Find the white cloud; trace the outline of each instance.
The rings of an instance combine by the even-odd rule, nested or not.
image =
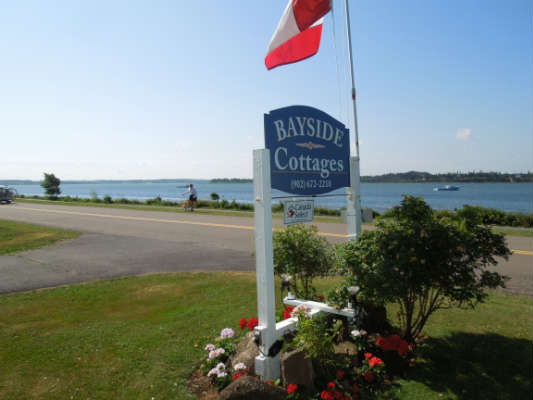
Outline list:
[[[457,140],[463,141],[467,141],[471,138],[472,134],[472,129],[468,128],[459,128],[457,131],[456,136]]]

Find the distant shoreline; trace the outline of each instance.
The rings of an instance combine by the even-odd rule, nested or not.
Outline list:
[[[452,183],[456,184],[473,183],[533,183],[533,172],[520,173],[480,172],[460,173],[462,172],[433,174],[426,172],[410,171],[401,173],[392,173],[374,176],[361,176],[361,183]],[[224,178],[202,179],[190,179],[181,178],[177,179],[152,179],[100,180],[63,180],[62,184],[94,184],[147,183],[173,183],[177,184],[200,183],[223,184],[244,184],[253,183],[253,179],[243,178]],[[0,180],[0,184],[15,185],[38,184],[42,181],[9,179]]]

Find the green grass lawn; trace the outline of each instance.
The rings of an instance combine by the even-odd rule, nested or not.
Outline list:
[[[81,233],[58,229],[23,223],[5,220],[0,220],[0,255],[5,254],[32,249],[52,244],[60,240],[69,239],[78,237]]]
[[[256,285],[254,273],[223,272],[156,275],[108,280],[82,285],[0,296],[0,399],[191,399],[186,387],[188,375],[205,355],[203,347],[225,327],[237,328],[239,318],[256,316]],[[531,399],[532,387],[532,302],[527,299],[493,293],[487,302],[473,311],[448,310],[440,312],[429,321],[426,332],[430,338],[419,348],[420,360],[395,390],[397,399]],[[319,289],[332,285],[333,279],[319,281]],[[389,314],[394,315],[394,309],[389,307]]]

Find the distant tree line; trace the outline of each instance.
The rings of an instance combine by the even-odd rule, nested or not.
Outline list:
[[[216,178],[210,180],[209,183],[226,183],[224,184],[233,183],[251,183],[254,181],[251,179],[229,178]]]
[[[533,182],[533,172],[521,173],[481,172],[453,172],[434,174],[426,172],[410,171],[401,173],[391,173],[374,176],[361,176],[361,182],[368,183],[434,183],[432,182],[475,183],[504,182],[510,183]]]

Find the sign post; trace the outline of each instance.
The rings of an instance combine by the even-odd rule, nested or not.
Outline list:
[[[280,378],[280,338],[289,331],[296,329],[297,318],[290,318],[275,324],[275,296],[272,227],[272,188],[294,195],[279,198],[296,197],[305,197],[309,199],[287,202],[287,214],[284,221],[288,224],[312,220],[314,203],[309,197],[324,196],[344,196],[344,194],[326,195],[331,191],[345,187],[348,192],[348,237],[354,237],[358,234],[356,221],[361,212],[358,206],[358,166],[356,157],[350,158],[349,141],[349,131],[342,123],[320,110],[305,106],[291,106],[272,111],[264,116],[265,128],[265,149],[254,150],[253,156],[254,170],[254,190],[256,266],[258,305],[258,324],[254,333],[259,346],[260,355],[255,358],[255,372],[264,378],[274,380]],[[326,304],[302,299],[287,299],[283,302],[294,306],[303,305],[308,308],[311,317],[321,312],[331,313],[341,315],[353,320],[356,311],[352,309],[336,310]]]
[[[256,262],[256,270],[258,305],[258,326],[255,331],[259,339],[259,347],[261,355],[255,360],[256,373],[268,379],[279,379],[280,363],[279,354],[274,357],[268,357],[269,349],[276,340],[275,331],[276,327],[275,314],[275,294],[273,260],[271,194],[270,169],[270,155],[267,149],[259,149],[253,151],[254,175],[254,203]]]

